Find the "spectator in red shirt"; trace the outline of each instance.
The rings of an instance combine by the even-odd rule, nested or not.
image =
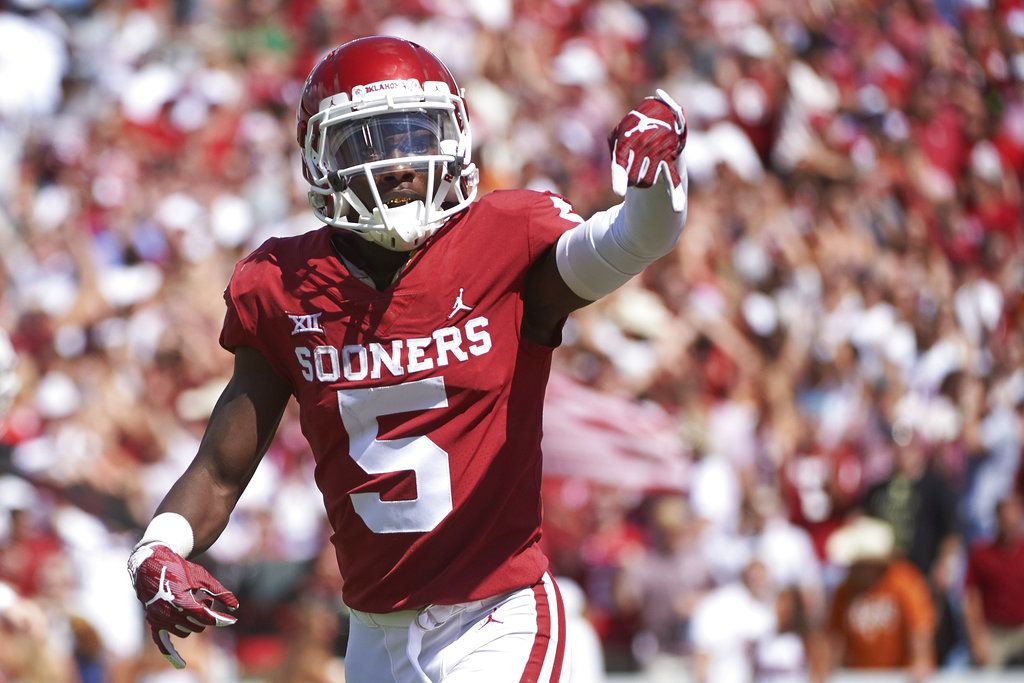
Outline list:
[[[41,507],[41,503],[29,484],[18,477],[7,475],[0,478],[0,515],[9,514],[7,533],[0,537],[0,581],[8,583],[20,596],[28,598],[36,597],[42,588],[45,574],[44,569],[49,561],[58,557],[62,550],[60,542],[52,532],[43,524],[34,510]]]
[[[1009,665],[1024,663],[1024,534],[1022,530],[1024,507],[1019,496],[1014,493],[996,505],[997,534],[994,540],[975,544],[970,551],[965,581],[964,610],[972,655],[977,663],[992,668],[1002,668]]]

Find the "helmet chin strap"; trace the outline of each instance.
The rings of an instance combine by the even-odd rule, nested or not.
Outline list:
[[[424,201],[416,200],[394,208],[385,208],[386,218],[379,207],[375,207],[369,216],[360,216],[359,223],[365,226],[369,229],[356,231],[366,240],[393,251],[405,252],[411,251],[420,245],[429,234],[426,222],[427,209]],[[386,224],[387,229],[379,229]]]
[[[438,218],[442,202],[452,187],[454,178],[449,174],[443,175],[428,205],[425,200],[415,200],[393,208],[385,205],[368,168],[366,172],[375,205],[371,212],[348,187],[343,194],[359,215],[358,224],[364,230],[355,229],[367,240],[393,251],[408,252],[418,247],[439,228],[442,220]],[[438,164],[430,163],[427,173],[427,187],[433,187],[438,170]]]

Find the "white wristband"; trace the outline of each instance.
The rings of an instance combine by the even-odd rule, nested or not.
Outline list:
[[[152,519],[136,548],[148,543],[158,542],[163,544],[181,557],[186,558],[190,555],[194,547],[194,535],[193,530],[188,520],[178,513],[167,512],[159,514]]]

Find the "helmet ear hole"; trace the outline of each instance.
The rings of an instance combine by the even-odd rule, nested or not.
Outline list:
[[[335,216],[337,204],[336,195],[310,191],[308,195],[310,204],[315,214],[330,217]]]

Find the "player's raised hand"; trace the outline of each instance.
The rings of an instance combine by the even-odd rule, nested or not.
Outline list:
[[[235,623],[237,618],[213,608],[218,601],[232,611],[238,608],[238,600],[204,568],[183,558],[161,543],[149,543],[136,549],[128,560],[128,568],[138,599],[142,602],[154,642],[160,651],[176,669],[185,668],[185,662],[177,652],[170,640],[170,634],[185,637],[194,632],[201,632],[208,626],[225,627]]]
[[[659,88],[654,96],[646,98],[626,115],[614,129],[609,138],[612,157],[612,189],[621,196],[625,194],[627,187],[632,186],[643,188],[652,186],[663,172],[670,178],[672,205],[675,212],[681,212],[685,206],[685,189],[676,162],[685,145],[687,134],[685,115],[680,105]]]

